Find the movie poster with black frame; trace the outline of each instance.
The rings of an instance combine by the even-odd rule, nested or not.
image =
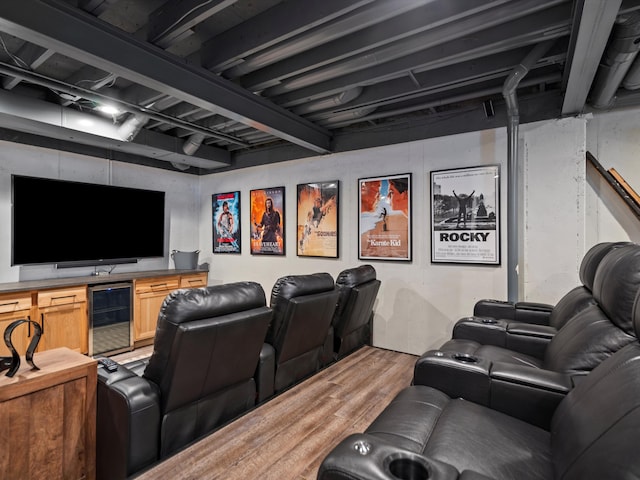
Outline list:
[[[252,255],[285,255],[285,186],[250,190],[250,211],[251,215],[250,234],[250,249]]]
[[[373,260],[412,261],[412,230],[411,173],[374,177],[362,178],[358,180],[358,254],[360,260]]]
[[[296,247],[298,256],[339,258],[339,181],[332,181],[297,184],[297,214]]]
[[[213,254],[221,253],[241,254],[241,208],[240,191],[212,194]]]
[[[488,165],[483,166],[431,171],[431,263],[501,265],[500,232],[500,165]]]

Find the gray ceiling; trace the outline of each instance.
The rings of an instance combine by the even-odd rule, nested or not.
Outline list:
[[[640,0],[563,1],[539,0],[169,0],[0,0],[0,139],[43,146],[196,174],[210,173],[261,164],[503,126],[508,122],[504,91],[507,79],[519,75],[516,92],[520,123],[640,104],[640,68],[634,60],[640,45]],[[121,113],[104,115],[95,108],[108,103],[116,104]]]

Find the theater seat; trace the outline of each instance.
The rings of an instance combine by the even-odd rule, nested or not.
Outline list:
[[[168,295],[160,310],[152,354],[148,360],[118,366],[117,371],[109,372],[104,368],[98,368],[97,411],[97,469],[99,479],[116,480],[126,478],[160,459],[166,457],[253,407],[256,403],[256,383],[254,376],[272,313],[266,305],[265,293],[259,284],[252,282],[238,282],[202,288],[176,290]]]
[[[376,277],[376,272],[374,267],[370,265],[362,265],[357,267],[344,270],[337,276],[336,283],[339,293],[337,306],[332,323],[333,327],[333,355],[336,360],[342,358],[362,346],[371,344],[373,309],[381,283]]]
[[[273,311],[273,318],[267,334],[267,343],[273,347],[274,383],[273,387],[274,393],[279,393],[301,380],[317,372],[324,366],[323,359],[324,346],[331,327],[331,322],[335,311],[338,294],[333,278],[327,273],[315,273],[304,275],[291,275],[278,278],[272,289],[270,306]],[[268,395],[260,392],[260,400],[266,399]]]
[[[547,325],[557,330],[569,319],[581,310],[594,303],[592,292],[596,270],[600,262],[608,252],[615,248],[626,245],[632,242],[602,242],[591,247],[583,257],[579,270],[579,278],[582,284],[568,291],[555,305],[535,302],[514,302],[486,299],[475,302],[472,320],[476,318],[476,325],[491,324],[485,319],[496,319],[542,325]],[[456,335],[456,327],[458,327],[457,335],[461,338],[468,333],[463,331],[465,327],[464,318],[460,326],[454,327],[454,339]]]
[[[432,386],[454,397],[459,396],[516,415],[524,414],[529,421],[544,426],[544,410],[552,410],[573,386],[579,376],[585,375],[607,358],[626,345],[635,341],[632,313],[637,292],[640,288],[640,245],[630,244],[611,250],[602,260],[595,276],[593,292],[597,304],[591,305],[574,316],[548,342],[541,358],[525,354],[518,350],[491,345],[484,345],[474,341],[455,339],[446,342],[439,349],[426,352],[415,363],[413,384]],[[538,396],[540,403],[537,409],[525,412],[519,409],[515,412],[511,410],[520,391],[515,384],[528,386],[531,395]]]
[[[464,399],[452,397],[432,387],[415,385],[402,390],[364,432],[351,435],[340,442],[322,461],[317,478],[321,480],[396,480],[401,478],[440,480],[600,480],[605,479],[628,480],[640,478],[640,458],[637,454],[637,446],[640,441],[640,344],[635,340],[606,359],[576,385],[550,414],[549,429],[544,429],[487,407]],[[535,402],[525,408],[535,408],[536,399],[522,395],[520,403]],[[640,327],[637,305],[634,309],[635,337]]]

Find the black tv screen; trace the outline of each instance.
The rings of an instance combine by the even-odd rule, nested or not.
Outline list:
[[[45,264],[56,264],[63,266],[108,264],[164,256],[164,234],[165,192],[13,175],[12,180],[12,265]]]

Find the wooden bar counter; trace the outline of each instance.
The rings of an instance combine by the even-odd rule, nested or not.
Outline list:
[[[33,370],[22,356],[19,371],[11,378],[5,376],[6,371],[0,372],[0,423],[3,432],[0,450],[0,479],[95,479],[97,364],[95,360],[66,348],[58,348],[35,354],[33,361],[41,370]]]

